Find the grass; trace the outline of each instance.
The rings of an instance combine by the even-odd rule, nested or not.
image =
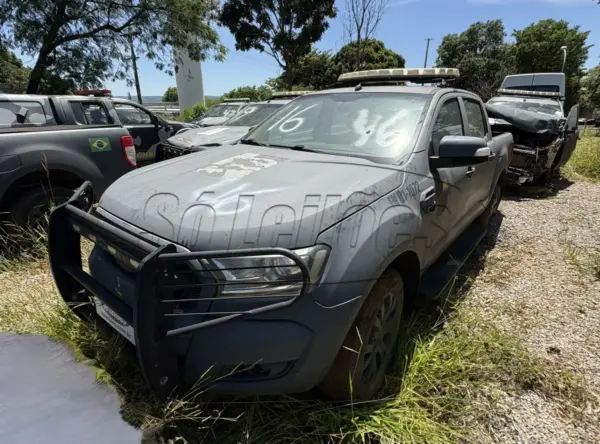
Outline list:
[[[600,180],[600,137],[595,129],[587,129],[580,134],[582,135],[572,156],[563,169],[564,176],[570,179],[577,180],[584,180],[596,182]]]
[[[76,357],[92,365],[95,369],[98,380],[112,385],[123,398],[123,418],[148,432],[171,438],[174,442],[289,443],[447,443],[480,442],[472,431],[474,427],[484,425],[501,395],[534,390],[544,396],[559,400],[562,405],[584,406],[589,396],[582,383],[573,373],[557,371],[547,362],[532,356],[519,340],[490,323],[475,309],[460,305],[460,300],[469,292],[470,278],[457,282],[449,296],[439,305],[413,315],[405,322],[397,359],[379,399],[371,402],[335,404],[316,399],[308,400],[293,397],[243,400],[215,403],[202,400],[207,381],[202,381],[184,398],[161,404],[145,387],[130,349],[117,334],[109,335],[81,321],[66,308],[53,286],[45,259],[35,259],[45,240],[36,236],[36,254],[25,253],[8,261],[4,259],[0,274],[0,331],[21,333],[44,334],[68,344]]]

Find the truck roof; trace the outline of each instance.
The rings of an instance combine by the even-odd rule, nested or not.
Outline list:
[[[434,95],[441,92],[457,92],[470,95],[477,97],[474,93],[464,90],[447,87],[442,87],[434,85],[373,85],[365,84],[360,87],[360,92],[378,92],[401,93],[423,94],[430,95]],[[357,92],[356,87],[353,86],[328,89],[315,92],[308,95],[321,94]]]

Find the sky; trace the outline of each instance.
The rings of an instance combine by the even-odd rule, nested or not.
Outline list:
[[[596,0],[391,0],[389,8],[381,22],[376,35],[386,46],[402,55],[406,61],[406,67],[422,67],[425,59],[426,38],[431,38],[428,66],[432,66],[436,58],[436,49],[445,34],[463,32],[473,22],[499,19],[503,20],[509,41],[513,30],[523,28],[542,19],[549,18],[568,21],[572,26],[579,25],[582,31],[591,31],[587,42],[592,46],[586,67],[590,68],[600,63],[600,8]],[[224,62],[206,61],[202,64],[205,94],[209,96],[222,94],[237,87],[247,85],[262,85],[267,79],[280,74],[280,69],[271,57],[256,51],[240,52],[235,50],[235,40],[228,30],[219,27],[221,42],[231,50]],[[142,96],[160,96],[170,86],[176,86],[175,78],[159,71],[148,60],[142,59],[138,62]],[[340,11],[320,41],[316,45],[317,49],[337,51],[343,44],[341,18],[344,0],[336,0],[336,5]],[[116,95],[136,94],[122,81],[105,85]],[[557,53],[556,57],[562,57],[562,53]]]

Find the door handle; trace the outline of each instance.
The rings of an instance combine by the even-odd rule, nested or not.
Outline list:
[[[465,174],[468,178],[471,178],[475,170],[475,168],[471,166],[469,166]]]
[[[420,205],[422,210],[425,214],[429,214],[434,211],[436,206],[435,195],[435,187],[431,185],[431,187],[423,191],[420,196]]]

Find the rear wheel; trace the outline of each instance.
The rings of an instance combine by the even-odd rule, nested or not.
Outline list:
[[[52,189],[48,189],[40,187],[34,187],[26,190],[16,202],[12,206],[10,210],[10,215],[13,223],[20,226],[30,226],[34,227],[41,226],[45,226],[47,218],[52,208],[65,202],[72,196],[74,191],[70,189],[62,187],[52,187]]]
[[[372,399],[380,389],[383,383],[385,373],[395,352],[400,326],[404,301],[404,284],[402,276],[399,272],[393,269],[389,269],[380,278],[371,290],[345,340],[331,368],[319,386],[320,390],[326,395],[336,400],[347,400],[351,398],[361,400]]]

